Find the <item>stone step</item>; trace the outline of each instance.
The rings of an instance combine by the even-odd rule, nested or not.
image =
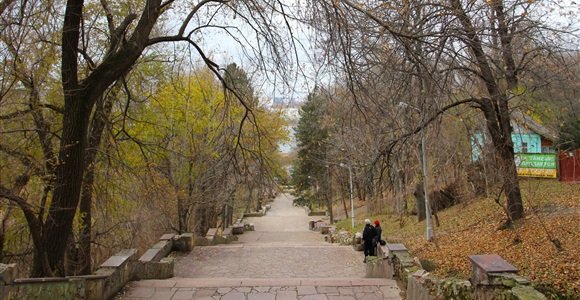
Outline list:
[[[259,243],[253,242],[255,243],[235,243],[219,245],[219,247],[236,248],[317,248],[340,247],[344,247],[350,250],[352,249],[352,246],[342,246],[337,244],[333,244],[322,242],[319,245],[307,244],[288,243],[282,242],[267,242]],[[207,247],[215,247],[213,246],[204,246]]]
[[[173,277],[173,278],[162,280],[144,280],[132,282],[130,286],[137,287],[146,287],[185,288],[222,287],[245,287],[268,286],[328,286],[343,287],[366,286],[381,286],[397,288],[396,280],[380,278],[189,278]]]
[[[380,300],[402,300],[400,291],[394,281],[385,279],[341,278],[267,278],[260,279],[252,278],[172,278],[167,280],[146,280],[130,283],[127,287],[116,299],[129,300],[163,300],[187,299],[258,300],[291,300],[296,299],[307,300],[369,300],[373,299]]]

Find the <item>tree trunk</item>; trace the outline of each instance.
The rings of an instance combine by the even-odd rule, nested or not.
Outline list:
[[[425,209],[425,197],[422,180],[416,184],[414,194],[416,201],[416,205],[417,215],[418,221],[422,221],[426,218]]]
[[[481,72],[481,78],[490,98],[479,102],[486,119],[486,125],[490,134],[503,179],[503,185],[507,200],[508,218],[512,221],[520,219],[524,216],[521,195],[514,157],[513,144],[511,137],[512,129],[510,123],[510,115],[507,96],[501,89],[483,49],[483,44],[477,32],[459,0],[451,0],[451,5],[465,32],[467,39],[464,41],[470,49],[475,61]],[[503,15],[503,4],[499,0],[493,2],[496,15],[500,23],[499,31],[502,45],[502,52],[506,70],[505,75],[509,89],[515,88],[517,84],[517,73],[513,64],[513,54],[511,48],[511,38],[508,33]]]
[[[327,188],[326,197],[326,204],[329,217],[329,221],[331,225],[334,223],[333,207],[332,192],[332,185],[331,168],[328,168]]]
[[[161,0],[151,0],[147,1],[139,21],[125,43],[112,45],[103,62],[94,69],[81,82],[78,75],[80,32],[84,4],[84,0],[67,0],[62,31],[62,44],[61,73],[64,98],[63,126],[59,153],[55,173],[55,189],[42,232],[40,245],[36,245],[32,274],[35,278],[52,275],[53,271],[58,275],[64,275],[64,258],[68,240],[72,232],[72,223],[79,203],[85,165],[84,160],[87,143],[87,131],[91,112],[97,100],[113,82],[117,80],[131,68],[149,42],[149,35],[161,12]],[[126,26],[138,16],[131,14],[126,17]]]
[[[206,227],[207,221],[206,222],[207,216],[206,211],[204,203],[198,203],[195,209],[195,223],[196,225],[194,230],[198,235],[203,236],[207,233],[208,227]]]
[[[513,221],[523,218],[523,206],[521,198],[521,194],[515,161],[514,157],[513,144],[511,137],[511,127],[509,124],[509,112],[507,112],[507,100],[497,96],[496,103],[500,103],[500,109],[496,110],[493,105],[493,101],[486,101],[482,103],[482,109],[486,117],[488,131],[490,134],[498,163],[499,172],[502,176],[504,193],[507,199],[507,204],[508,218]],[[502,101],[505,104],[501,105]]]
[[[78,265],[76,274],[87,275],[92,273],[92,256],[91,252],[92,234],[92,212],[93,196],[95,176],[95,166],[97,154],[108,119],[112,109],[113,102],[117,94],[113,87],[111,94],[99,101],[96,108],[90,130],[90,134],[88,140],[88,147],[85,152],[85,157],[84,161],[85,171],[79,207],[81,228],[79,234],[79,245],[77,261]]]
[[[348,210],[346,201],[346,197],[344,195],[344,189],[341,193],[341,196],[344,210],[345,214],[345,218],[349,218]],[[350,193],[349,196],[350,198]]]
[[[82,97],[69,96],[65,96],[65,108],[63,120],[63,131],[60,148],[59,163],[56,168],[56,176],[54,193],[44,228],[43,233],[44,246],[50,267],[57,275],[64,275],[64,268],[63,261],[67,243],[72,231],[72,224],[79,200],[84,170],[84,157],[86,146],[86,134],[88,125],[89,111],[83,101]],[[45,274],[35,274],[41,276]]]
[[[222,209],[222,230],[225,230],[228,225],[227,223],[228,219],[228,215],[227,217],[228,212],[228,208],[227,204],[223,204]]]
[[[5,236],[4,232],[0,232],[0,263],[3,262],[4,254],[4,236]]]
[[[92,230],[92,220],[93,186],[95,178],[95,173],[94,166],[90,166],[90,168],[87,172],[83,184],[83,188],[79,207],[81,228],[79,235],[79,248],[77,261],[78,263],[78,271],[80,275],[87,275],[92,273],[92,256],[91,252]]]
[[[178,221],[178,234],[182,234],[184,232],[187,220],[186,221],[187,217],[186,212],[188,211],[185,209],[184,200],[182,196],[178,194],[177,199],[177,208],[176,206],[177,211]]]
[[[496,145],[496,151],[499,153],[503,177],[504,180],[503,185],[507,199],[507,209],[509,213],[509,217],[510,221],[514,221],[524,217],[524,213],[521,197],[521,193],[513,151],[513,146],[509,145],[512,143],[510,134],[509,143],[508,145],[504,144],[497,147]]]

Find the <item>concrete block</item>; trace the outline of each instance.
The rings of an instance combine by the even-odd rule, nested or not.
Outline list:
[[[261,211],[257,212],[252,212],[246,213],[244,214],[244,218],[251,217],[261,217],[265,214]]]
[[[238,240],[238,238],[237,236],[233,234],[232,228],[227,228],[223,230],[222,237],[225,238],[226,242],[226,243],[230,243]]]
[[[221,235],[216,235],[213,240],[213,245],[222,244],[226,244],[228,242],[227,238]]]
[[[194,245],[197,246],[207,246],[211,245],[211,242],[205,237],[199,236],[195,236],[193,240]]]
[[[189,252],[193,249],[194,235],[193,233],[183,233],[183,234],[176,236],[173,241],[173,251]]]
[[[105,261],[94,274],[97,275],[108,275],[107,279],[105,279],[103,292],[102,294],[104,299],[109,299],[114,295],[119,292],[126,283],[131,280],[138,269],[137,256],[137,249],[127,249],[121,251],[114,256]]]
[[[415,300],[431,300],[435,298],[430,295],[430,290],[424,286],[420,279],[420,278],[409,276],[407,282],[406,299]]]
[[[232,229],[233,228],[228,227],[224,229],[222,233],[222,235],[227,237],[228,236],[232,235],[233,234]]]
[[[160,260],[168,255],[172,250],[173,243],[174,242],[165,240],[157,243],[151,248],[146,251],[141,257],[138,261],[142,262],[158,261]]]
[[[215,236],[217,233],[217,228],[209,228],[206,234],[206,237],[213,236]]]
[[[82,275],[80,276],[72,276],[66,278],[74,278],[84,280],[85,284],[85,299],[90,300],[100,300],[105,299],[103,294],[105,287],[105,283],[109,276],[99,275]]]
[[[166,233],[168,234],[163,234],[160,238],[160,240],[171,240],[177,235],[172,233]]]
[[[172,245],[173,242],[170,240],[162,240],[164,241],[160,241],[152,246],[151,249],[165,249],[169,248],[168,254],[171,251]]]
[[[358,232],[353,236],[352,244],[355,251],[363,251],[362,237],[362,233]]]
[[[515,286],[511,291],[515,298],[519,300],[543,300],[547,299],[545,295],[534,289],[533,287],[529,286]]]
[[[308,214],[308,216],[326,216],[327,212],[325,211],[310,211]]]
[[[120,267],[124,265],[129,261],[132,260],[136,260],[137,256],[137,249],[124,249],[126,250],[122,250],[115,255],[106,260],[103,264],[99,266],[103,268],[106,267]]]
[[[379,257],[373,256],[369,256],[367,257],[366,266],[366,278],[388,278],[389,273],[387,269],[388,267],[386,260],[383,259]]]
[[[136,279],[140,280],[151,279],[165,279],[170,278],[174,276],[174,259],[170,257],[166,257],[157,262],[145,262],[140,266],[139,270],[136,274]]]

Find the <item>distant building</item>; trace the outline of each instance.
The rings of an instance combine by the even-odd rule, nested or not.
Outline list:
[[[270,108],[278,111],[282,112],[284,118],[287,122],[287,126],[286,129],[289,135],[289,141],[286,142],[279,145],[280,152],[288,154],[294,152],[296,148],[296,142],[294,129],[297,125],[300,118],[300,108],[303,103],[295,98],[278,96],[280,97],[273,97],[271,100],[271,104]]]
[[[553,178],[557,178],[557,160],[555,148],[555,141],[558,139],[556,133],[550,129],[536,122],[531,117],[518,110],[516,110],[511,113],[512,138],[516,164],[519,176]],[[482,132],[478,132],[471,138],[472,154],[472,161],[480,160],[483,149],[487,148],[487,144],[489,140]]]
[[[556,153],[554,144],[557,139],[557,134],[550,129],[536,122],[529,116],[518,110],[511,113],[512,120],[511,124],[513,129],[512,135],[512,139],[514,146],[514,153]]]
[[[280,97],[273,97],[272,100],[272,107],[276,108],[283,107],[296,108],[300,106],[301,104],[299,100],[298,102],[295,98],[287,97],[282,97],[278,96]]]
[[[299,113],[300,109],[293,107],[284,107],[280,108],[284,116],[288,123],[287,130],[289,134],[289,141],[280,145],[279,146],[280,151],[284,153],[289,153],[293,152],[296,148],[297,143],[296,141],[294,128],[297,126],[300,117]]]

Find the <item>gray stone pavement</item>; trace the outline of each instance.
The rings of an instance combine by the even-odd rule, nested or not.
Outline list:
[[[215,277],[240,278],[286,278],[337,277],[352,278],[363,277],[365,273],[362,255],[354,251],[352,247],[340,246],[274,246],[260,247],[244,245],[240,247],[230,246],[208,247],[199,247],[194,249],[190,255],[178,257],[175,266],[175,276],[193,278]]]
[[[130,283],[130,288],[124,292],[120,299],[132,300],[143,299],[175,300],[188,299],[231,300],[259,300],[263,299],[276,300],[296,299],[309,300],[376,300],[384,299],[389,300],[400,299],[399,290],[393,280],[381,279],[349,279],[345,278],[339,279],[238,279],[213,278],[209,279],[173,278],[166,280],[147,280]]]
[[[175,266],[175,277],[167,280],[147,280],[130,283],[119,299],[242,299],[246,300],[259,299],[346,299],[400,299],[398,287],[393,280],[364,278],[365,272],[362,253],[354,251],[351,246],[338,246],[325,243],[322,234],[308,230],[308,221],[317,219],[321,217],[308,217],[304,209],[292,206],[292,199],[289,195],[281,194],[276,198],[266,216],[246,219],[246,221],[254,224],[256,230],[239,235],[239,242],[227,245],[197,247],[190,253],[177,256]]]

